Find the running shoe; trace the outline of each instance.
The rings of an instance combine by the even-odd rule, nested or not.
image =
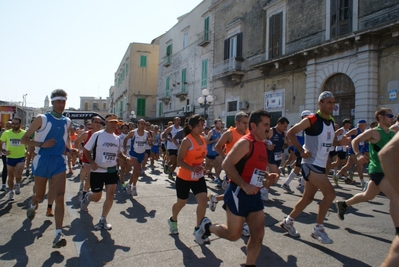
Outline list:
[[[279,169],[283,176],[287,175],[286,174],[285,168],[279,167]]]
[[[349,179],[353,181],[354,173],[353,172],[349,172]]]
[[[171,172],[168,176],[168,180],[169,179],[174,181],[175,179],[172,173]]]
[[[66,246],[67,242],[63,234],[60,231],[60,234],[59,232],[53,241],[52,249],[53,248],[60,248]]]
[[[31,170],[27,169],[26,170],[25,176],[28,177],[29,177],[30,173],[30,171]]]
[[[211,211],[214,212],[218,203],[217,198],[216,200],[216,195],[214,194],[210,194],[208,198],[209,198],[208,205]]]
[[[302,194],[303,194],[304,190],[304,186],[300,184],[295,188]]]
[[[82,211],[86,211],[88,210],[88,206],[90,202],[90,200],[88,198],[90,194],[88,192],[83,199],[81,203],[80,207]]]
[[[196,240],[197,244],[202,245],[206,241],[206,237],[208,237],[204,234],[206,233],[205,227],[207,224],[211,224],[211,222],[208,217],[204,217],[201,221],[199,228],[195,233],[194,235]]]
[[[27,213],[26,214],[28,219],[32,221],[34,219],[36,211],[36,207],[32,207],[30,203],[29,206],[27,210]]]
[[[291,219],[289,223],[285,222],[288,220],[284,219],[280,224],[280,227],[287,231],[292,237],[299,237],[300,235],[296,230],[293,225],[294,223],[295,222],[291,221]]]
[[[227,187],[229,182],[228,181],[227,175],[226,177],[225,175],[222,183],[222,188],[224,191]]]
[[[222,180],[219,178],[214,178],[213,183],[217,184],[217,186],[221,186],[222,184]]]
[[[268,191],[267,189],[263,187],[260,191],[261,191],[261,199],[264,201],[269,201],[268,195]]]
[[[214,177],[212,173],[208,173],[207,176],[208,174],[208,178],[213,179],[214,179]]]
[[[325,244],[330,244],[334,242],[328,237],[328,236],[324,229],[325,228],[318,229],[315,227],[311,235],[314,238],[318,240],[322,243]]]
[[[126,185],[124,181],[121,185],[121,189],[124,191],[126,191]]]
[[[164,167],[163,172],[164,170],[164,174],[168,174],[169,170],[169,166],[165,164]]]
[[[294,193],[290,188],[290,186],[286,184],[282,184],[281,187],[283,189],[288,193],[290,194]]]
[[[362,190],[364,193],[367,189],[368,187],[368,183],[370,182],[365,182],[362,186]]]
[[[244,222],[242,229],[242,235],[246,237],[249,237],[250,236],[250,232],[248,224]]]
[[[127,183],[126,186],[126,190],[128,195],[131,195],[131,187],[130,183]]]
[[[291,166],[287,166],[288,172],[289,173],[291,173],[292,170]]]
[[[110,230],[112,229],[112,225],[108,223],[107,222],[104,218],[103,220],[100,219],[99,223],[94,226],[95,230],[100,230],[102,229],[106,230]]]
[[[335,203],[336,205],[338,218],[341,220],[344,220],[344,215],[347,209],[347,206],[345,209],[343,205],[344,203],[344,201],[336,201]]]
[[[52,209],[53,208],[47,208],[46,215],[48,217],[54,217],[54,215]]]
[[[338,186],[339,177],[337,173],[334,173],[333,176],[333,180],[336,186]]]
[[[171,217],[167,219],[168,224],[169,226],[170,234],[179,234],[178,230],[178,226],[177,221],[175,222],[171,220]]]
[[[3,184],[0,190],[1,191],[6,191],[6,186],[7,185]]]
[[[349,178],[347,179],[345,179],[345,183],[348,184],[352,185],[356,183],[355,181]]]
[[[12,190],[10,190],[9,195],[9,201],[13,201],[14,199],[14,191]]]
[[[17,182],[14,186],[15,194],[18,195],[19,195],[21,191],[20,190],[20,184],[18,183]]]
[[[132,196],[137,196],[138,194],[137,195],[137,190],[136,186],[132,186],[132,188],[131,192]]]

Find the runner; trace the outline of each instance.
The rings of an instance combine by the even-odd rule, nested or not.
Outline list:
[[[67,97],[67,93],[61,89],[56,89],[51,94],[51,102],[53,106],[52,111],[43,115],[39,114],[21,139],[21,143],[28,146],[36,146],[36,155],[33,162],[33,171],[35,183],[33,196],[30,204],[27,210],[27,219],[33,220],[39,203],[43,200],[46,190],[47,181],[49,180],[50,184],[50,190],[54,190],[55,204],[56,202],[55,211],[55,237],[52,248],[60,248],[66,245],[67,241],[62,233],[62,227],[64,215],[64,207],[65,203],[64,199],[66,178],[66,161],[65,157],[66,147],[71,148],[68,132],[71,123],[70,119],[62,115],[65,108]],[[35,140],[30,140],[30,136],[35,132]]]
[[[302,171],[303,177],[306,181],[304,194],[295,206],[292,212],[281,222],[280,226],[287,231],[292,237],[298,237],[299,233],[295,229],[293,225],[294,221],[313,200],[316,193],[319,189],[323,193],[323,198],[319,205],[319,209],[316,223],[311,236],[324,244],[329,244],[333,242],[325,232],[323,224],[328,209],[335,198],[335,191],[325,173],[326,162],[329,154],[329,150],[332,146],[349,144],[350,138],[345,138],[338,142],[335,139],[334,121],[331,115],[335,105],[335,99],[332,93],[328,91],[323,91],[318,98],[318,103],[319,109],[316,114],[305,118],[288,131],[287,135],[299,152],[302,158]],[[296,134],[304,130],[306,134],[304,147],[302,147],[296,138]]]
[[[21,129],[21,118],[15,116],[12,120],[12,129],[6,131],[1,135],[0,140],[0,147],[5,142],[7,150],[6,148],[5,154],[7,158],[8,188],[9,186],[9,200],[12,201],[14,200],[14,193],[19,196],[22,177],[23,172],[25,163],[25,145],[21,144],[21,139],[27,131]],[[16,181],[14,186],[14,177]]]
[[[392,130],[396,133],[399,131],[399,113],[396,117],[396,123],[395,123],[389,128]]]
[[[196,226],[194,230],[194,234],[198,231],[201,220],[205,215],[207,202],[207,188],[204,176],[204,168],[203,163],[206,153],[206,143],[205,139],[202,135],[204,120],[200,115],[196,114],[189,118],[188,122],[184,125],[184,129],[186,136],[183,140],[179,149],[177,160],[179,167],[176,179],[176,193],[177,199],[172,208],[172,216],[167,220],[170,230],[170,234],[178,234],[178,215],[187,202],[190,191],[194,194],[198,204],[196,211],[197,218],[196,222]]]
[[[222,181],[220,178],[222,159],[222,158],[215,149],[215,146],[221,137],[223,128],[222,127],[223,125],[221,119],[216,119],[214,122],[214,129],[210,130],[206,138],[207,148],[206,162],[209,166],[206,165],[206,169],[208,170],[208,175],[210,172],[210,178],[213,177],[211,170],[212,170],[212,166],[215,170],[215,176],[217,177],[214,177],[213,182],[220,186],[222,185]]]
[[[2,146],[1,145],[2,153],[2,161],[3,165],[2,174],[2,186],[0,191],[6,191],[7,176],[8,176],[7,168],[6,145],[4,142]],[[7,121],[5,130],[10,130],[12,127],[12,121]],[[3,132],[1,133],[3,133],[6,131]]]
[[[390,213],[396,229],[396,234],[393,240],[388,254],[381,267],[390,267],[399,266],[399,216],[397,207],[399,206],[399,182],[397,178],[397,174],[399,173],[399,165],[398,158],[397,154],[399,150],[399,136],[397,133],[390,142],[384,146],[378,154],[384,176],[384,179],[382,179],[380,184],[380,188],[385,187],[385,184],[387,184],[394,189],[393,195],[386,194],[390,201]]]
[[[347,158],[347,151],[346,146],[337,146],[336,145],[335,150],[337,153],[337,157],[336,161],[331,164],[331,167],[334,168],[334,172],[333,177],[334,182],[338,187],[339,176],[337,170],[339,166],[341,166],[345,165]],[[335,134],[337,141],[340,141],[350,129],[351,123],[352,125],[351,120],[347,118],[342,121],[342,127],[337,130],[336,130]]]
[[[296,159],[295,162],[295,166],[293,170],[290,173],[286,180],[284,181],[283,186],[288,186],[289,188],[289,185],[294,178],[299,175],[299,173],[301,170],[302,163],[302,159],[301,155],[298,150],[295,146],[293,146]],[[301,147],[304,145],[305,139],[305,131],[303,130],[297,133],[295,138],[292,140],[297,140],[297,141]],[[300,178],[300,182],[298,186],[296,188],[302,195],[304,191],[304,185],[305,183],[303,178]],[[301,118],[302,120],[307,117],[312,115],[311,111],[307,110],[304,110],[301,114]],[[289,140],[292,145],[294,141]],[[291,126],[290,131],[292,128]],[[287,138],[289,139],[288,135]]]
[[[145,130],[145,120],[140,119],[137,124],[137,129],[130,132],[128,134],[124,139],[123,144],[124,149],[124,153],[127,154],[128,149],[127,144],[128,140],[131,139],[131,144],[129,150],[129,155],[132,159],[131,163],[134,168],[130,178],[129,182],[126,186],[126,188],[128,195],[137,196],[137,190],[136,186],[137,184],[138,178],[141,172],[141,165],[145,157],[146,152],[145,145],[147,143],[151,143],[150,134]]]
[[[169,161],[164,165],[164,172],[168,174],[168,178],[172,180],[174,180],[173,174],[177,165],[176,166],[177,160],[178,144],[175,143],[171,141],[175,134],[181,129],[180,125],[181,121],[179,117],[175,117],[173,121],[174,124],[170,126],[165,130],[162,137],[168,140],[166,147],[168,152]]]
[[[378,126],[374,128],[364,132],[356,137],[352,142],[352,147],[357,159],[361,164],[365,164],[369,163],[369,172],[370,180],[365,191],[357,194],[351,198],[345,201],[336,201],[337,213],[340,220],[344,220],[344,215],[348,207],[352,206],[359,203],[368,201],[374,199],[382,190],[387,196],[389,195],[393,196],[396,191],[392,187],[389,182],[385,183],[381,183],[384,176],[378,156],[378,152],[392,139],[395,134],[396,133],[388,128],[392,125],[394,116],[391,110],[386,108],[382,108],[375,111],[375,116],[378,122]],[[368,140],[370,144],[370,158],[361,153],[359,147],[359,143],[367,141]],[[397,222],[397,226],[399,226],[399,219]],[[397,207],[393,208],[397,210]]]
[[[154,137],[153,141],[153,145],[151,148],[151,164],[150,166],[153,171],[155,167],[155,161],[159,160],[159,151],[161,143],[160,133],[159,131],[159,127],[158,125],[154,125],[153,136]]]
[[[279,175],[275,173],[267,174],[266,169],[268,163],[266,153],[267,148],[264,141],[269,133],[270,127],[270,114],[264,110],[258,110],[251,113],[249,119],[249,127],[250,133],[246,135],[237,142],[227,156],[222,165],[229,178],[231,181],[226,190],[224,198],[224,205],[227,215],[227,225],[219,224],[212,224],[208,218],[204,217],[201,222],[200,227],[195,233],[196,243],[201,244],[205,243],[205,238],[213,234],[231,241],[235,241],[240,238],[244,221],[244,218],[248,224],[251,234],[248,240],[246,251],[247,253],[246,266],[255,266],[262,244],[264,233],[264,209],[260,194],[260,188],[263,186],[264,178],[276,181]]]
[[[126,190],[125,177],[126,174],[130,172],[129,171],[130,168],[123,159],[119,159],[118,157],[117,161],[120,168],[119,179],[120,179],[121,187],[122,190]],[[129,125],[126,123],[124,123],[121,127],[121,135],[120,133],[119,138],[120,140],[122,145],[124,144],[124,140],[128,134],[129,132]],[[130,138],[127,142],[126,148],[129,147],[130,147],[130,143],[131,139]],[[121,150],[124,151],[125,151],[125,147],[123,146]]]
[[[118,119],[115,114],[107,114],[105,118],[105,129],[94,133],[84,147],[84,153],[89,162],[91,167],[90,182],[91,191],[86,194],[81,203],[81,210],[85,211],[91,201],[96,202],[101,200],[103,188],[105,184],[106,198],[103,205],[102,214],[98,224],[94,226],[95,230],[103,229],[108,230],[112,230],[112,225],[107,222],[106,218],[113,204],[114,195],[117,185],[119,179],[117,169],[117,158],[124,160],[126,162],[131,163],[132,159],[126,156],[121,153],[121,141],[115,133],[115,129],[117,128]]]

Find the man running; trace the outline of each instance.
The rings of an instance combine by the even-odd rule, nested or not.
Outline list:
[[[2,146],[1,145],[2,153],[2,161],[3,165],[2,174],[2,186],[0,190],[1,191],[6,191],[7,175],[8,177],[7,166],[6,145],[4,142]],[[6,124],[5,129],[6,131],[11,129],[12,127],[12,121],[7,121]],[[5,132],[4,130],[3,134]]]
[[[352,142],[352,147],[357,159],[361,164],[365,164],[369,163],[369,173],[370,179],[366,191],[357,194],[351,198],[345,201],[336,201],[337,213],[340,220],[344,220],[344,215],[348,207],[363,202],[371,200],[382,191],[386,195],[394,196],[396,192],[389,182],[383,184],[382,181],[384,176],[378,156],[378,152],[392,139],[395,134],[396,133],[388,128],[393,124],[393,121],[394,116],[391,110],[386,108],[382,108],[375,111],[375,116],[378,122],[378,126],[374,128],[364,132],[356,137]],[[367,141],[368,140],[370,144],[369,148],[370,150],[370,159],[361,153],[359,147],[359,143]],[[396,226],[399,226],[399,218],[396,223]],[[397,210],[397,207],[393,208]]]
[[[62,115],[65,108],[67,97],[67,93],[61,89],[56,89],[51,94],[51,102],[53,106],[52,111],[43,115],[39,114],[21,139],[21,143],[30,146],[36,146],[36,155],[33,161],[33,171],[35,183],[33,196],[30,205],[27,210],[27,219],[33,220],[39,203],[43,201],[46,189],[48,179],[50,183],[50,190],[54,190],[55,204],[56,202],[55,213],[55,237],[52,248],[60,248],[66,245],[67,241],[62,233],[62,227],[64,215],[64,207],[65,203],[64,199],[66,178],[66,160],[65,155],[67,147],[71,148],[68,132],[71,122],[71,120]],[[34,140],[30,140],[30,136],[35,133]]]
[[[177,132],[181,129],[180,125],[181,121],[179,117],[175,117],[173,121],[174,124],[168,127],[163,133],[162,137],[166,139],[168,141],[166,146],[169,158],[168,162],[164,165],[164,172],[169,175],[168,176],[169,179],[174,180],[173,174],[177,165],[177,160],[178,144],[172,142],[172,139]]]
[[[207,163],[206,168],[212,177],[211,169],[212,171],[212,166],[215,170],[215,176],[216,176],[213,181],[215,183],[221,186],[222,182],[220,178],[222,159],[222,158],[215,149],[215,146],[221,137],[223,128],[222,129],[223,125],[221,119],[216,119],[214,122],[214,129],[210,130],[206,138],[207,145],[207,149],[206,162]]]
[[[18,195],[20,194],[20,183],[22,179],[22,175],[25,163],[25,145],[21,144],[21,139],[24,135],[26,131],[21,128],[21,118],[15,116],[12,120],[12,129],[6,131],[1,135],[0,142],[0,148],[4,142],[7,149],[5,153],[7,160],[8,184],[9,190],[9,199],[10,201],[14,200],[14,193]],[[14,186],[14,178],[16,178],[16,182]]]
[[[104,184],[106,191],[106,198],[103,205],[102,214],[98,224],[94,226],[95,230],[103,229],[108,230],[112,229],[112,225],[107,222],[106,218],[113,204],[114,195],[119,178],[117,170],[117,160],[118,158],[131,163],[131,158],[126,156],[121,153],[121,141],[115,132],[119,120],[115,114],[107,114],[105,118],[105,129],[94,133],[84,147],[84,153],[89,162],[91,167],[90,180],[91,191],[86,194],[81,203],[81,210],[86,210],[91,201],[97,202],[101,200]]]
[[[318,190],[322,192],[323,198],[319,205],[319,209],[315,226],[311,236],[324,244],[329,244],[333,242],[325,232],[323,224],[328,209],[335,198],[335,192],[325,172],[326,163],[329,155],[329,150],[332,146],[349,144],[350,138],[343,139],[339,142],[335,140],[335,136],[334,121],[331,115],[335,105],[335,99],[332,93],[328,91],[323,91],[318,98],[318,103],[319,109],[315,115],[308,116],[289,130],[287,135],[302,157],[302,171],[303,177],[306,181],[304,194],[295,206],[292,212],[281,222],[280,226],[287,231],[292,237],[298,237],[299,233],[295,229],[293,225],[294,221],[313,200]],[[296,138],[296,134],[304,130],[306,134],[304,147],[302,147]]]
[[[251,234],[246,247],[247,257],[245,265],[250,266],[255,266],[262,244],[264,233],[264,218],[263,203],[260,196],[260,189],[263,185],[264,179],[269,179],[275,182],[278,178],[278,174],[274,173],[268,174],[266,170],[268,162],[266,155],[267,151],[265,141],[270,129],[270,114],[264,110],[259,110],[251,112],[249,120],[249,127],[250,133],[239,140],[228,154],[222,165],[229,178],[231,181],[226,190],[224,198],[224,205],[227,215],[227,225],[219,224],[212,224],[210,220],[206,217],[202,219],[199,230],[195,232],[196,243],[201,244],[205,243],[205,238],[213,234],[231,241],[235,241],[240,238],[243,224],[245,219],[249,226]]]

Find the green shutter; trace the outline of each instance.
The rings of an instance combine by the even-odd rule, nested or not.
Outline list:
[[[166,92],[165,96],[168,97],[169,97],[169,91],[170,77],[167,77],[166,80]]]
[[[137,108],[136,112],[137,116],[141,116],[144,117],[145,115],[146,103],[146,99],[142,98],[137,98]]]
[[[207,75],[208,63],[208,59],[206,59],[202,61],[202,66],[201,83],[201,88],[206,88],[207,86]]]
[[[147,56],[141,55],[140,58],[140,67],[144,67],[143,68],[147,67]]]
[[[158,112],[158,117],[161,117],[163,113],[163,112],[162,108],[163,110],[162,102],[159,102],[159,109],[158,107],[159,114]]]
[[[231,115],[233,116],[226,116],[226,128],[230,128],[228,127],[232,126],[234,127],[235,125],[235,115]]]
[[[172,55],[172,44],[171,44],[167,46],[166,50],[166,54],[167,56]]]
[[[204,41],[208,41],[209,39],[209,17],[207,17],[204,21]]]
[[[186,79],[186,69],[184,69],[182,70],[181,85],[181,91],[182,93],[186,92],[186,83],[185,85]]]
[[[126,69],[125,73],[126,71],[126,77],[128,75],[128,71],[129,67],[128,63],[126,63]]]

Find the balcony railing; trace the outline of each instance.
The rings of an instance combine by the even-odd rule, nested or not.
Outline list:
[[[206,30],[198,34],[198,38],[197,42],[198,46],[200,46],[204,47],[210,43],[211,39],[211,32],[210,30]]]
[[[215,64],[213,71],[213,75],[216,76],[225,76],[230,74],[234,74],[238,72],[243,72],[244,70],[244,63],[241,59],[235,58],[230,58],[228,59],[223,61],[217,64]]]

